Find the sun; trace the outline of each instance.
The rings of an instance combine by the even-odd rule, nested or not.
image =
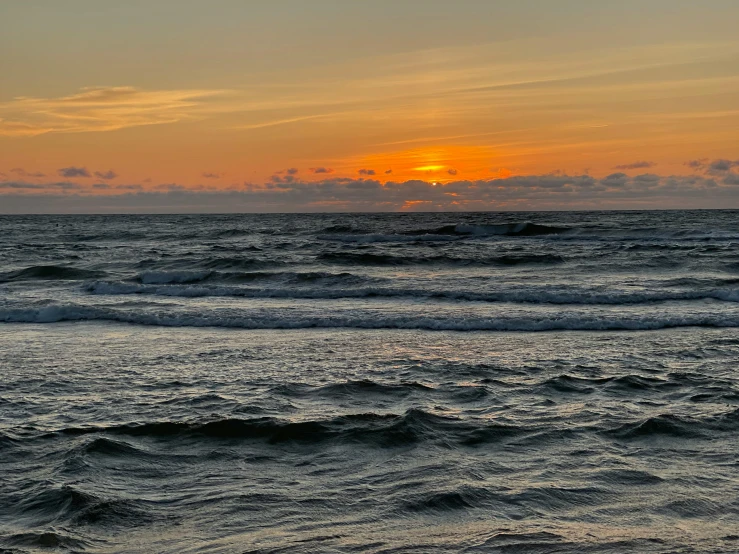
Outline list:
[[[443,170],[447,166],[441,165],[427,165],[419,167],[414,167],[413,170],[415,171],[430,172],[439,171]]]

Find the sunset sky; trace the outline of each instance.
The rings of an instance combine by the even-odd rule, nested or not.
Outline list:
[[[21,212],[465,210],[720,207],[739,208],[739,3],[735,0],[622,0],[614,3],[589,0],[371,0],[270,0],[125,0],[0,0],[0,214]]]

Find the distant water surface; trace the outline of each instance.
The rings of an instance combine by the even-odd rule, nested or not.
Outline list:
[[[738,552],[739,543],[739,211],[474,214],[139,216],[0,216],[0,551],[19,552],[476,552]]]

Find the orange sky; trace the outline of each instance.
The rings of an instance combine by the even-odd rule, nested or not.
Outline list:
[[[532,0],[494,5],[468,0],[453,8],[446,2],[431,0],[419,15],[416,2],[374,2],[337,8],[335,2],[319,1],[312,5],[286,0],[271,7],[224,0],[211,4],[162,2],[155,8],[138,1],[120,4],[72,0],[67,4],[45,1],[4,5],[0,24],[0,70],[15,77],[0,88],[0,181],[15,195],[25,182],[27,194],[48,193],[41,185],[68,182],[89,194],[111,195],[126,190],[153,191],[168,188],[239,190],[246,186],[294,181],[311,182],[340,178],[401,182],[418,179],[434,184],[558,173],[603,178],[613,173],[687,176],[702,174],[690,160],[739,159],[739,41],[730,22],[739,19],[739,4],[718,0],[696,7],[693,2],[655,0],[604,6],[572,0],[557,4]]]

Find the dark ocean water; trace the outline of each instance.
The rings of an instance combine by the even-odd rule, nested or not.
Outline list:
[[[239,552],[354,553],[499,552],[504,553],[739,552],[739,211],[466,214],[142,216],[0,216],[0,552]]]

